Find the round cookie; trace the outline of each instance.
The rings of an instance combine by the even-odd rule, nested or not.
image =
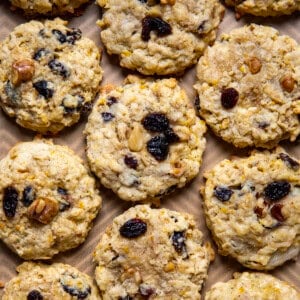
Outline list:
[[[70,126],[78,121],[82,112],[86,111],[99,89],[99,84],[102,78],[102,70],[99,65],[100,53],[93,41],[83,37],[79,29],[70,29],[64,26],[68,23],[57,18],[52,21],[39,22],[33,21],[17,26],[13,32],[0,45],[0,105],[9,116],[15,118],[17,123],[26,128],[43,133],[55,133],[61,130],[66,126]]]
[[[80,299],[93,300],[100,299],[97,287],[89,276],[81,272],[75,268],[69,265],[60,263],[55,263],[51,265],[29,262],[25,262],[17,267],[18,275],[6,283],[2,300],[13,300],[17,299],[40,300],[45,299],[62,300]]]
[[[246,272],[242,273],[234,273],[234,279],[230,280],[227,282],[219,282],[213,285],[211,289],[206,293],[205,300],[220,300],[218,299],[227,300],[249,299],[272,300],[277,300],[281,299],[290,300],[300,300],[300,293],[296,289],[296,288],[288,283],[278,279],[270,275],[262,273],[253,273]]]
[[[218,248],[220,254],[225,256],[230,255],[236,259],[243,265],[249,268],[260,270],[272,269],[297,256],[300,250],[300,162],[290,156],[278,147],[275,151],[253,152],[249,157],[230,160],[226,159],[217,164],[213,169],[205,173],[206,183],[202,191],[207,224],[211,231]]]
[[[230,6],[234,6],[236,11],[240,15],[247,14],[251,14],[256,16],[260,16],[264,17],[271,16],[287,15],[292,13],[300,9],[300,0],[262,0],[264,1],[258,0],[241,0],[243,1],[235,0],[225,0],[225,3]]]
[[[9,248],[25,259],[48,259],[57,253],[76,247],[84,241],[101,206],[101,198],[96,189],[94,180],[82,163],[81,159],[74,154],[69,148],[53,144],[49,141],[43,140],[35,140],[31,142],[20,143],[13,147],[5,158],[0,161],[0,237]]]
[[[196,227],[195,221],[191,215],[165,209],[152,209],[146,204],[133,207],[114,219],[112,225],[107,228],[94,252],[94,260],[97,264],[95,272],[97,285],[100,289],[103,299],[142,299],[146,297],[153,299],[201,299],[200,291],[204,280],[207,276],[208,266],[214,255],[209,243],[203,244],[202,234]]]
[[[100,179],[104,186],[113,190],[121,199],[129,201],[154,201],[176,189],[185,186],[187,182],[197,175],[202,161],[202,155],[206,142],[204,136],[206,129],[204,122],[196,116],[195,111],[186,94],[179,86],[175,79],[154,80],[150,79],[143,80],[130,75],[121,87],[116,87],[109,85],[104,87],[97,102],[94,106],[89,118],[85,131],[87,138],[87,156],[92,170]]]
[[[277,30],[269,27],[252,24],[251,25],[236,29],[228,34],[223,34],[220,41],[216,42],[214,46],[208,48],[204,55],[199,61],[197,69],[198,80],[195,87],[199,95],[200,103],[200,114],[216,134],[226,141],[240,148],[250,146],[269,148],[274,147],[280,140],[287,139],[294,142],[300,132],[300,62],[299,58],[300,52],[300,47],[294,40],[287,36],[280,36]]]
[[[109,54],[114,54],[119,56],[121,66],[132,70],[136,70],[146,75],[151,75],[155,74],[160,75],[177,74],[182,72],[188,67],[196,63],[198,59],[202,54],[206,47],[214,41],[216,37],[216,32],[224,13],[224,7],[216,0],[207,1],[203,0],[163,0],[159,1],[145,0],[130,0],[121,2],[117,0],[97,0],[98,4],[103,8],[103,14],[102,19],[97,23],[101,28],[101,38]]]
[[[19,8],[23,10],[27,16],[44,15],[48,15],[55,16],[53,15],[73,14],[85,3],[86,3],[90,0],[37,0],[39,1],[33,0],[10,0],[10,1],[14,8]]]

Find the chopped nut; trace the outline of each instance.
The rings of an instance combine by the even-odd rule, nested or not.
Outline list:
[[[137,123],[136,123],[129,137],[128,142],[129,149],[132,151],[137,152],[141,151],[143,146],[143,138],[141,125],[140,125]]]
[[[169,272],[174,271],[175,267],[174,263],[172,262],[167,263],[164,267],[164,270],[165,272]]]
[[[247,64],[251,73],[253,74],[257,74],[261,69],[262,65],[260,60],[258,58],[254,57],[250,58],[247,62]]]
[[[295,81],[291,75],[283,75],[285,76],[281,77],[280,82],[281,85],[284,90],[290,93],[293,91],[294,87]]]
[[[28,59],[24,59],[24,60],[15,61],[12,66],[12,81],[13,85],[17,86],[21,84],[21,83],[32,79],[35,70],[34,67],[34,63],[32,60]]]
[[[46,224],[50,223],[57,214],[59,210],[59,206],[57,202],[57,201],[49,199],[50,198],[38,198],[29,206],[28,211],[28,217],[31,219],[37,220],[41,223]]]

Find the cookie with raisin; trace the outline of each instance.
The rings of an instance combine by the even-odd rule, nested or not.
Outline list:
[[[48,259],[59,252],[65,251],[74,248],[83,243],[101,206],[101,199],[95,186],[95,181],[80,159],[70,149],[65,146],[54,145],[50,140],[37,140],[30,142],[19,143],[10,150],[7,156],[0,161],[0,174],[1,178],[0,187],[0,239],[13,251],[24,259]]]
[[[122,199],[128,201],[154,201],[184,185],[198,174],[206,142],[204,135],[206,128],[204,122],[197,117],[194,109],[184,90],[180,87],[175,79],[164,79],[160,80],[148,79],[143,79],[133,76],[129,76],[122,86],[114,86],[110,85],[104,86],[88,120],[85,130],[87,145],[87,156],[91,169],[100,179],[104,186],[111,189]]]
[[[287,153],[279,147],[272,151],[253,151],[250,156],[244,158],[226,159],[219,163],[209,171],[205,172],[206,183],[202,190],[206,222],[218,247],[219,253],[225,256],[230,255],[247,268],[259,270],[270,270],[283,264],[287,261],[296,258],[300,251],[300,228],[299,224],[300,214],[300,161]]]
[[[188,214],[164,209],[152,209],[147,205],[139,205],[129,209],[114,219],[112,223],[104,232],[94,252],[94,260],[97,264],[95,272],[96,280],[103,299],[196,299],[201,299],[201,287],[207,276],[208,267],[214,255],[209,243],[203,244],[203,235],[197,228],[194,218]]]
[[[147,0],[130,0],[121,2],[117,0],[97,0],[97,2],[103,9],[103,14],[102,19],[97,23],[101,28],[101,39],[105,46],[108,54],[118,55],[121,66],[132,70],[136,70],[145,75],[166,75],[182,73],[185,69],[195,64],[204,51],[207,46],[215,41],[217,29],[223,17],[224,9],[222,5],[216,0],[207,1],[203,0],[163,0],[159,1]]]
[[[256,147],[272,148],[282,140],[287,139],[295,141],[300,132],[300,62],[299,58],[300,48],[296,41],[285,35],[280,35],[276,29],[269,27],[252,24],[234,30],[228,34],[223,34],[220,40],[206,50],[205,54],[199,61],[197,69],[197,82],[195,87],[199,95],[200,103],[200,114],[215,133],[224,140],[240,148],[249,146]]]
[[[49,133],[57,133],[65,127],[70,126],[78,122],[82,114],[94,99],[99,88],[99,84],[102,78],[102,70],[100,66],[100,55],[99,50],[93,41],[82,36],[80,29],[73,29],[66,27],[67,22],[57,18],[51,21],[47,20],[43,22],[33,21],[17,26],[0,45],[0,104],[5,113],[14,118],[18,124],[24,127],[44,134]]]

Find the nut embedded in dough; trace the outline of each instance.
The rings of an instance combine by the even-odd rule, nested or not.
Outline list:
[[[34,67],[34,63],[32,60],[26,59],[22,59],[24,60],[19,60],[14,62],[12,66],[12,81],[13,85],[17,86],[21,84],[23,82],[31,80],[34,74],[35,69]]]

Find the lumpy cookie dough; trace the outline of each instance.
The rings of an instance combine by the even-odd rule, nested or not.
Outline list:
[[[270,16],[287,15],[299,10],[300,10],[300,1],[298,0],[241,0],[225,0],[225,3],[230,6],[234,6],[236,11],[239,15],[248,14],[265,17]]]
[[[298,160],[288,155],[283,149],[278,147],[275,151],[253,152],[249,157],[230,160],[226,159],[217,164],[213,169],[205,173],[206,183],[202,191],[207,224],[218,247],[219,253],[226,256],[231,255],[246,267],[259,270],[265,270],[272,269],[291,259],[296,258],[300,250],[300,165]]]
[[[206,142],[204,136],[206,129],[205,123],[197,117],[195,111],[186,94],[179,86],[175,79],[165,79],[161,80],[145,79],[129,76],[122,86],[117,87],[110,85],[103,87],[98,101],[94,106],[89,118],[85,131],[87,142],[87,155],[91,169],[100,179],[104,186],[111,189],[121,198],[128,201],[153,201],[174,190],[178,187],[182,187],[198,174]]]
[[[276,30],[270,27],[251,24],[251,25],[236,29],[228,34],[223,34],[220,40],[213,46],[208,48],[204,55],[199,61],[197,69],[198,80],[195,87],[199,95],[200,107],[200,114],[216,134],[226,141],[238,147],[244,147],[251,146],[269,148],[274,147],[280,140],[287,139],[294,142],[300,132],[300,59],[300,47],[292,38],[282,35]]]
[[[213,285],[211,289],[206,293],[205,300],[220,300],[218,299],[227,300],[251,299],[256,300],[279,300],[283,299],[288,300],[300,300],[300,293],[296,289],[296,288],[288,283],[278,279],[270,275],[262,273],[253,273],[245,272],[243,273],[234,273],[234,279],[230,280],[227,282],[220,282]]]
[[[26,128],[43,133],[55,133],[61,130],[66,126],[70,126],[79,120],[81,113],[85,112],[98,91],[100,82],[102,78],[102,70],[100,66],[100,53],[94,42],[87,38],[82,37],[80,29],[71,29],[66,27],[67,22],[57,19],[50,21],[41,22],[33,21],[17,26],[14,30],[0,45],[0,105],[9,116],[15,118],[17,123]]]
[[[140,205],[131,208],[121,215],[115,218],[112,224],[107,228],[94,252],[94,261],[98,264],[95,271],[97,284],[100,289],[103,299],[194,299],[200,299],[200,293],[203,282],[207,275],[208,266],[214,255],[209,243],[203,245],[202,233],[196,227],[195,221],[191,215],[165,209],[152,209],[146,205]]]
[[[98,300],[100,299],[97,287],[89,276],[79,271],[75,268],[69,265],[60,263],[55,263],[51,265],[30,262],[26,262],[17,267],[18,275],[9,281],[5,286],[2,300],[13,300],[17,299],[22,300],[62,300],[60,299],[68,300],[75,299]]]
[[[33,0],[10,0],[11,4],[12,4],[13,8],[19,8],[23,10],[27,16],[43,15],[48,15],[55,16],[53,15],[73,14],[85,3],[89,2],[89,0]]]
[[[196,63],[198,59],[202,54],[206,47],[214,41],[216,37],[216,32],[224,13],[224,7],[216,0],[207,1],[203,0],[160,0],[156,1],[148,0],[130,0],[126,1],[110,0],[97,0],[98,4],[103,8],[103,18],[97,23],[101,28],[101,38],[109,54],[115,54],[119,56],[121,66],[129,69],[136,70],[144,74],[149,75],[157,74],[162,75],[181,73],[188,67]]]
[[[43,140],[35,140],[31,142],[20,143],[13,147],[5,158],[0,161],[0,237],[9,248],[25,259],[49,259],[56,253],[76,247],[84,241],[101,206],[101,199],[95,187],[95,181],[81,161],[69,148],[53,144],[49,141]]]

